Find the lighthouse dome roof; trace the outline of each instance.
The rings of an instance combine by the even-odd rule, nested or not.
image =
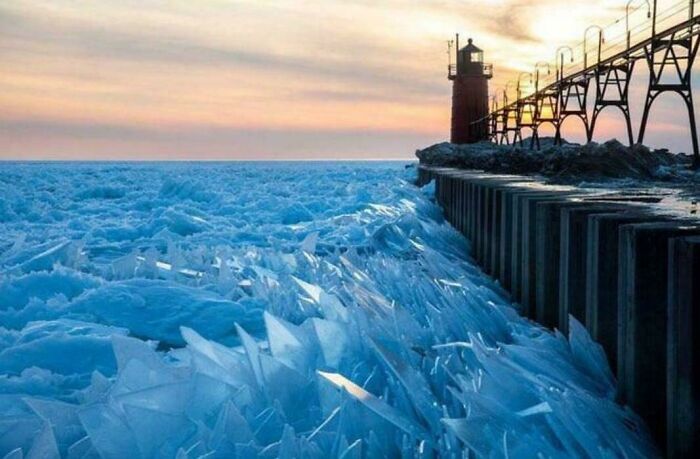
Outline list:
[[[467,44],[467,45],[462,48],[463,51],[474,52],[482,52],[482,49],[473,44],[473,40],[469,37]]]

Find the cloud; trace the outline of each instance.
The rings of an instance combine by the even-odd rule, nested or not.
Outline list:
[[[56,18],[49,15],[41,16],[0,6],[0,54],[7,56],[11,54],[29,54],[42,57],[62,55],[80,59],[122,61],[133,64],[181,67],[206,67],[235,69],[246,68],[264,75],[287,74],[325,78],[363,86],[398,88],[416,94],[437,95],[436,85],[403,65],[409,61],[402,56],[392,55],[390,51],[379,45],[370,46],[357,37],[358,41],[347,46],[351,52],[336,45],[336,54],[321,55],[311,52],[304,54],[276,54],[275,48],[255,47],[254,37],[239,37],[234,41],[217,43],[154,24],[153,29],[116,27],[107,28],[100,24],[74,18]],[[373,47],[387,58],[382,61],[367,61],[367,53]],[[357,49],[366,56],[364,62],[358,62]],[[363,91],[366,98],[369,92]]]
[[[495,67],[495,76],[490,84],[493,92],[522,71],[530,71],[534,62],[552,57],[557,44],[579,40],[587,24],[620,16],[620,7],[609,8],[609,0],[381,0],[214,0],[151,2],[136,0],[4,0],[0,5],[0,106],[0,157],[33,154],[117,156],[184,154],[188,151],[207,157],[207,147],[229,156],[272,154],[272,148],[285,148],[284,136],[290,139],[295,154],[321,154],[325,142],[327,154],[397,154],[445,137],[449,129],[450,87],[446,77],[445,43],[456,30],[473,37]],[[662,139],[668,128],[651,129],[650,139]],[[670,112],[661,105],[651,119],[660,119]]]

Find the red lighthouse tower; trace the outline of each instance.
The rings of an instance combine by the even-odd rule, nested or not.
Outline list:
[[[488,117],[488,81],[492,76],[492,65],[483,63],[483,51],[472,43],[472,39],[468,39],[468,44],[463,48],[459,49],[459,34],[456,38],[456,65],[449,64],[448,77],[453,83],[451,130],[451,142],[457,144],[472,143],[489,139],[487,115]]]

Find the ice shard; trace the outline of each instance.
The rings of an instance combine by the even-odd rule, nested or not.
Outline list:
[[[339,374],[335,373],[327,373],[322,371],[318,371],[319,376],[330,382],[334,386],[345,391],[374,413],[387,421],[397,428],[417,439],[423,440],[430,438],[427,432],[418,424],[412,421],[404,415],[351,381]]]

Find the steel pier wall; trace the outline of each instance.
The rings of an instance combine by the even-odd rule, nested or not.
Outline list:
[[[700,227],[696,223],[653,214],[644,202],[647,198],[586,191],[577,188],[548,186],[526,177],[447,168],[431,168],[420,165],[418,169],[417,185],[424,185],[435,179],[436,198],[447,220],[471,242],[471,255],[484,271],[500,281],[524,315],[548,327],[567,333],[570,315],[586,326],[593,338],[603,346],[619,384],[619,401],[628,405],[644,418],[654,438],[669,457],[700,457]]]

